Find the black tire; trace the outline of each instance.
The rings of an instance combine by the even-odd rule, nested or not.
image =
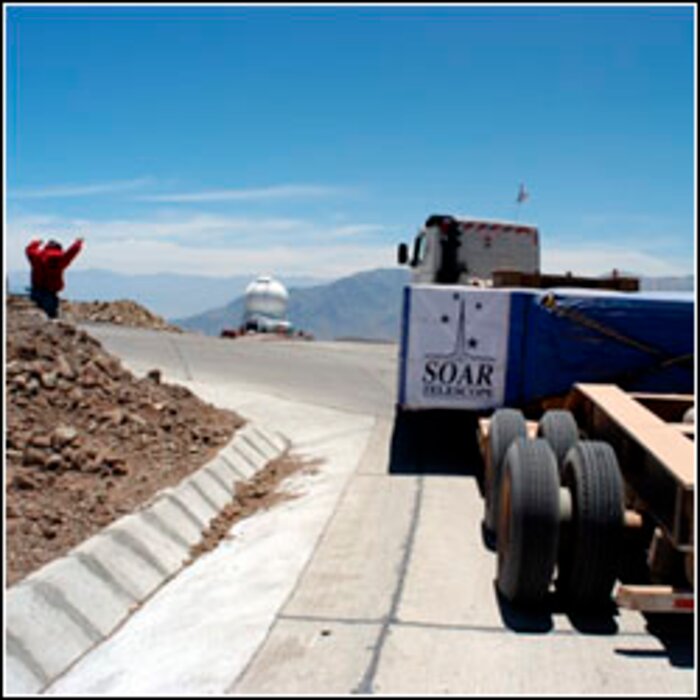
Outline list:
[[[578,427],[572,413],[567,410],[547,410],[541,418],[538,425],[537,435],[547,440],[556,456],[558,466],[561,474],[565,458],[569,450],[579,439]]]
[[[487,461],[484,477],[484,509],[483,528],[485,533],[493,540],[495,536],[496,525],[498,521],[498,495],[504,458],[510,445],[517,437],[527,437],[527,427],[523,414],[519,409],[497,409],[492,416],[489,432],[489,445],[490,457]]]
[[[497,540],[498,561],[497,574],[497,588],[506,599],[515,604],[539,604],[543,602],[549,590],[557,559],[560,517],[559,508],[559,475],[555,457],[548,443],[543,439],[530,440],[518,437],[511,445],[506,455],[501,488]]]
[[[597,441],[579,441],[568,453],[562,472],[562,485],[571,490],[572,504],[572,520],[563,530],[558,566],[557,589],[572,608],[585,608],[601,607],[610,603],[612,589],[618,574],[624,525],[624,485],[614,450],[609,444]]]

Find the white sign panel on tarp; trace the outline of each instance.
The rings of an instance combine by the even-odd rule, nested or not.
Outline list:
[[[509,328],[510,294],[504,290],[486,289],[431,285],[413,285],[409,288],[404,321],[409,326],[402,336],[399,402],[404,408],[450,408],[479,410],[501,406],[504,400]]]

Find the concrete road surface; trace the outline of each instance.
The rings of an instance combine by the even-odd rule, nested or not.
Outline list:
[[[553,596],[543,610],[525,613],[500,600],[494,587],[495,555],[482,542],[481,462],[475,442],[475,422],[455,413],[441,412],[394,421],[396,346],[355,343],[253,342],[92,326],[88,330],[139,374],[160,367],[168,380],[182,381],[205,398],[236,409],[255,420],[272,421],[294,441],[296,451],[325,459],[317,475],[292,483],[299,497],[237,525],[232,539],[199,560],[158,593],[115,634],[87,656],[48,690],[53,693],[414,694],[554,694],[695,695],[694,618],[646,618],[638,613],[613,609],[598,619],[567,616]]]

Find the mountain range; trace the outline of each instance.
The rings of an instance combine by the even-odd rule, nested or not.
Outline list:
[[[397,341],[399,336],[402,290],[410,276],[407,269],[379,269],[360,273],[321,285],[289,289],[288,317],[296,328],[312,334],[318,339],[357,338],[372,340]],[[223,328],[237,328],[242,321],[245,304],[245,297],[240,297],[225,305],[191,317],[176,318],[171,321],[184,329],[217,336]],[[694,277],[689,275],[684,277],[640,278],[640,288],[644,291],[694,291]]]
[[[69,269],[65,274],[66,288],[61,296],[76,301],[113,301],[126,299],[135,301],[164,318],[183,317],[194,315],[225,304],[245,293],[245,289],[255,278],[255,274],[226,277],[216,277],[162,273],[155,274],[127,275],[100,269]],[[24,293],[29,284],[29,271],[8,271],[7,276],[8,291],[12,293]],[[288,288],[316,285],[329,280],[299,276],[279,276],[279,280]]]
[[[410,277],[406,269],[378,269],[360,273],[321,285],[289,289],[288,317],[295,327],[311,334],[318,339],[332,339],[341,337],[393,341],[398,337],[402,289]],[[242,320],[246,298],[240,297],[226,305],[192,317],[173,319],[173,323],[187,330],[196,331],[209,335],[218,335],[223,328],[237,328]]]
[[[255,275],[221,278],[168,274],[142,275],[123,275],[108,270],[69,270],[64,298],[79,301],[131,299],[184,329],[218,336],[223,328],[236,328],[241,324],[245,302],[244,295],[247,285],[255,279]],[[289,291],[288,317],[296,328],[312,334],[319,339],[352,338],[392,341],[398,340],[402,289],[410,277],[407,268],[368,270],[335,280],[307,277],[277,277]],[[694,291],[694,275],[676,277],[642,277],[640,286],[643,291]],[[23,292],[28,284],[28,273],[24,272],[8,272],[6,283],[9,292]]]

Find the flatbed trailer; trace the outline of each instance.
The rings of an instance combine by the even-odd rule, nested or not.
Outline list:
[[[556,589],[572,607],[593,608],[611,604],[646,612],[694,613],[695,444],[694,395],[628,393],[615,385],[580,383],[565,396],[527,410],[527,418],[521,410],[506,408],[479,420],[479,443],[484,459],[485,508],[483,525],[486,538],[498,552],[497,585],[501,594],[514,603],[530,604],[543,602],[553,581]],[[637,548],[646,565],[639,580],[619,580],[620,563],[631,547]]]

